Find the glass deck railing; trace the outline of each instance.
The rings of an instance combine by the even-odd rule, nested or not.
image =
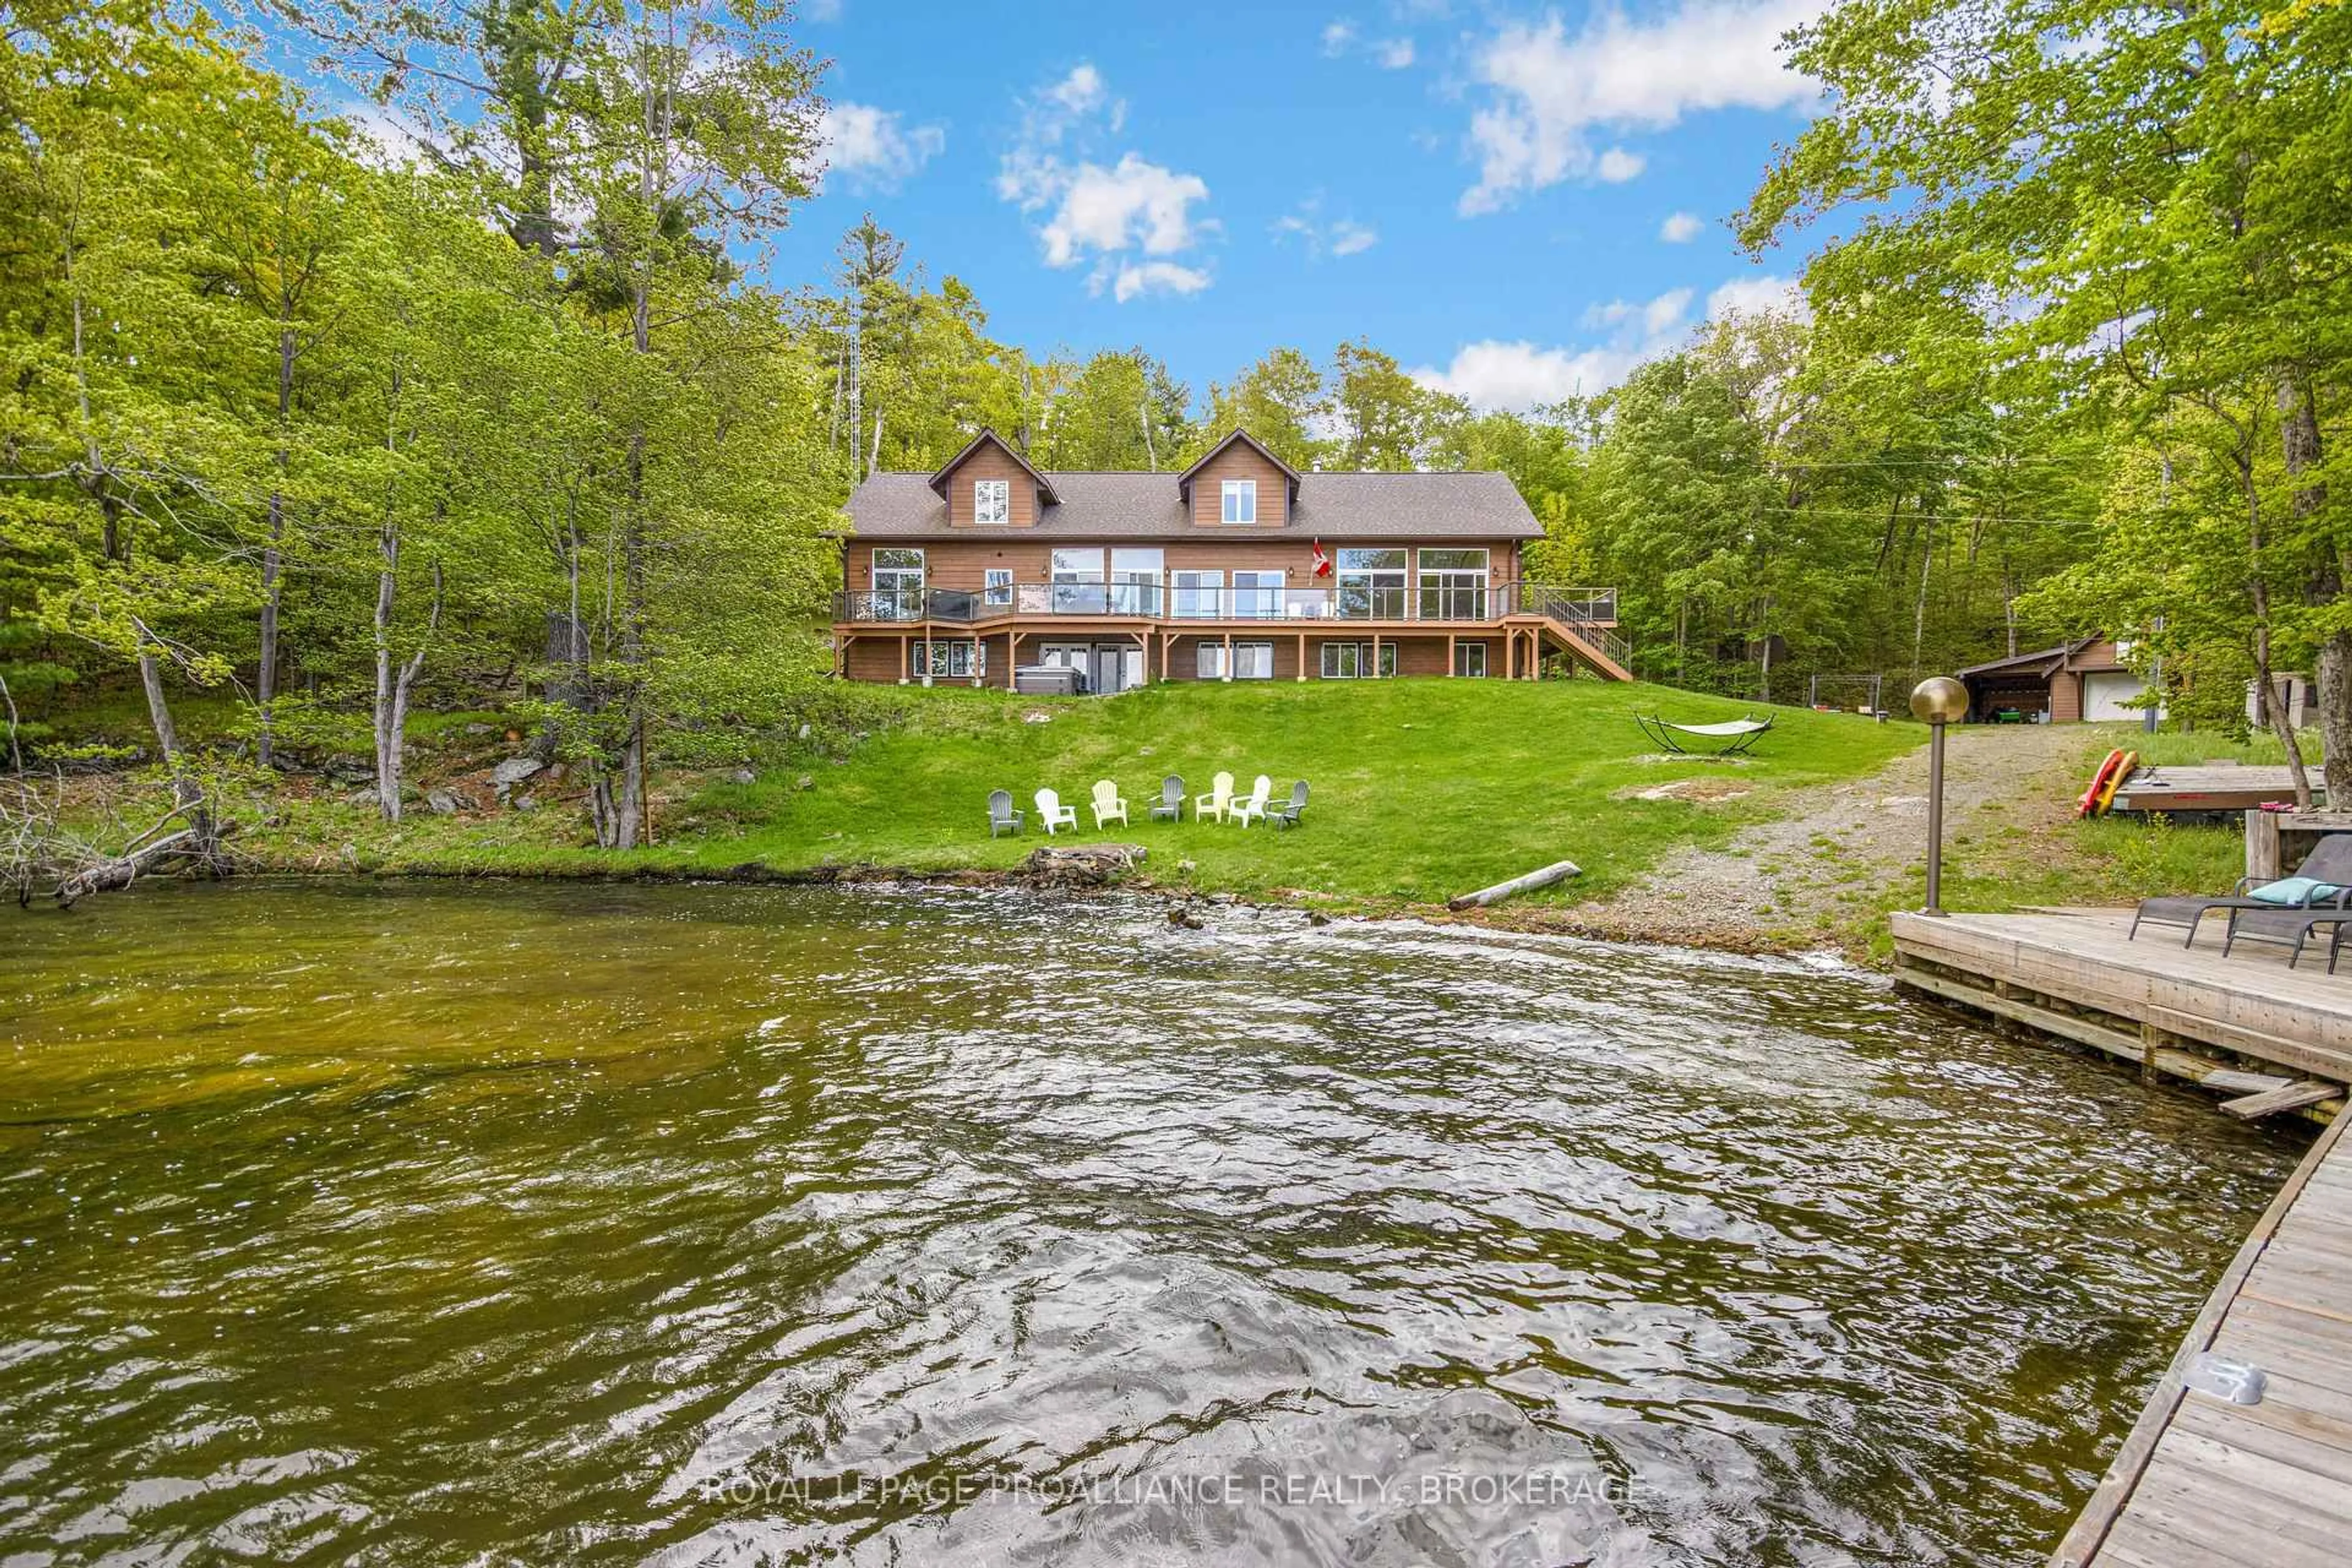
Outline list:
[[[835,595],[836,622],[970,624],[1006,616],[1072,616],[1180,621],[1487,623],[1520,612],[1537,614],[1598,634],[1615,619],[1615,591],[1517,583],[1495,584],[1423,582],[1410,588],[1388,584],[1343,584],[1334,587],[1192,585],[1180,584],[1058,582],[1007,584],[987,589],[890,589],[845,593]]]

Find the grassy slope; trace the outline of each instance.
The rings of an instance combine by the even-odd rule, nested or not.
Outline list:
[[[839,757],[785,757],[750,784],[712,784],[656,816],[662,845],[634,858],[648,868],[715,869],[754,861],[780,870],[861,862],[926,870],[1010,865],[1045,840],[1034,823],[1021,838],[988,838],[983,801],[990,788],[1010,788],[1025,808],[1035,788],[1050,784],[1081,810],[1084,840],[1098,839],[1084,801],[1095,778],[1112,777],[1130,802],[1133,824],[1108,836],[1149,847],[1155,878],[1187,880],[1204,890],[1318,895],[1353,908],[1432,901],[1566,858],[1585,868],[1567,896],[1584,899],[1622,888],[1675,845],[1722,843],[1740,823],[1790,805],[1790,792],[1870,773],[1923,739],[1917,728],[1785,709],[1752,765],[1654,761],[1631,716],[1658,708],[1690,721],[1738,716],[1745,705],[1657,689],[1589,682],[1459,683],[1432,679],[1346,686],[1177,684],[1101,700],[1050,700],[960,689],[920,692],[908,726],[870,735]],[[285,864],[352,863],[383,868],[553,868],[612,863],[572,844],[578,823],[571,811],[412,822],[396,830],[372,824],[364,810],[320,802],[252,844]],[[1279,794],[1302,776],[1314,791],[1304,831],[1148,822],[1145,809],[1168,772],[1201,793],[1219,768],[1231,769],[1244,789],[1259,771],[1273,775]],[[1705,774],[1735,777],[1754,792],[1726,805],[1624,798],[1635,790]]]

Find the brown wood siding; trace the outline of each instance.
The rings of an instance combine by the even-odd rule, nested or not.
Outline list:
[[[2071,671],[2063,670],[2050,679],[2050,714],[2052,722],[2076,722],[2082,720],[2082,677]]]
[[[982,527],[975,522],[974,480],[1002,479],[1009,482],[1008,525],[1014,529],[1034,527],[1037,520],[1038,501],[1034,482],[1004,450],[985,442],[950,474],[948,481],[949,522],[951,527]],[[983,525],[992,531],[1000,525]]]
[[[992,567],[1013,569],[1016,584],[1044,582],[1049,576],[1051,547],[1032,538],[999,542],[999,531],[992,527],[981,538],[901,543],[856,543],[849,553],[846,587],[852,592],[864,592],[871,588],[873,552],[877,549],[918,548],[924,552],[927,586],[946,589],[979,590],[985,585],[985,571]]]
[[[849,645],[846,670],[847,678],[856,680],[889,683],[898,680],[904,669],[901,640],[895,636],[859,636]]]
[[[2116,642],[2103,638],[2087,646],[2067,662],[2065,668],[2070,671],[2098,670],[2105,671],[2124,668]]]
[[[1226,525],[1222,520],[1222,481],[1228,479],[1256,480],[1256,521],[1253,528],[1282,528],[1287,521],[1287,480],[1280,468],[1246,445],[1238,442],[1227,447],[1193,477],[1191,494],[1191,513],[1196,525],[1239,532],[1244,525]]]

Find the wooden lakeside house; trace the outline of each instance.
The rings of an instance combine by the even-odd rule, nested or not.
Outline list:
[[[1088,691],[1107,694],[1156,680],[1352,679],[1407,675],[1534,679],[1549,665],[1630,680],[1630,651],[1616,632],[1614,591],[1553,587],[1523,579],[1522,550],[1543,532],[1507,477],[1499,473],[1299,472],[1238,430],[1182,472],[1038,470],[992,431],[984,431],[935,473],[876,472],[848,500],[851,525],[832,626],[835,675],[854,680],[1013,686],[1024,666],[1077,671]]]

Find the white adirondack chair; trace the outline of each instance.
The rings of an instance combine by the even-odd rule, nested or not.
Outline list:
[[[1254,820],[1265,820],[1273,788],[1273,781],[1269,775],[1260,774],[1255,780],[1251,793],[1247,797],[1232,801],[1229,806],[1227,820],[1244,826]]]
[[[1211,793],[1196,796],[1194,804],[1195,820],[1212,818],[1221,821],[1225,820],[1232,803],[1234,777],[1230,772],[1219,772],[1213,777],[1213,787]]]
[[[1050,837],[1065,825],[1076,832],[1079,825],[1075,807],[1062,805],[1055,791],[1050,788],[1042,788],[1035,792],[1034,801],[1039,816]]]
[[[1092,787],[1092,808],[1098,831],[1110,820],[1117,819],[1123,826],[1129,824],[1127,801],[1118,795],[1115,783],[1108,779],[1097,781]]]

